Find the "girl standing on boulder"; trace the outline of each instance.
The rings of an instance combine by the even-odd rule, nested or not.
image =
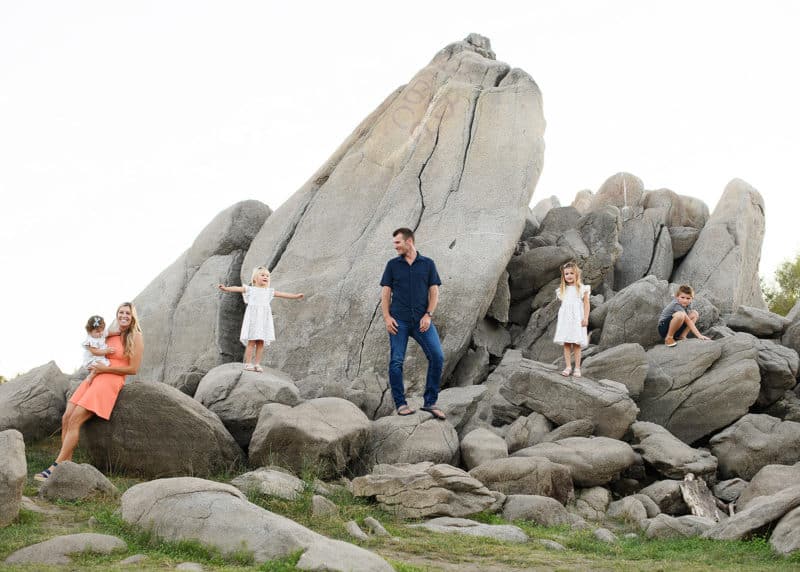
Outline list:
[[[244,370],[262,372],[260,364],[263,353],[264,346],[275,340],[274,324],[271,309],[271,302],[273,298],[282,298],[300,300],[304,298],[304,293],[287,293],[276,291],[270,287],[270,272],[265,266],[257,266],[252,273],[250,286],[225,286],[219,283],[218,288],[225,292],[235,292],[242,293],[247,306],[244,316],[240,337],[241,343],[246,346],[244,358]]]
[[[109,332],[107,343],[109,349],[114,349],[108,355],[110,364],[93,363],[88,367],[93,373],[80,384],[70,399],[62,418],[61,449],[58,456],[51,466],[35,476],[35,479],[42,481],[48,478],[60,462],[70,461],[78,443],[81,425],[96,415],[108,421],[114,408],[118,395],[124,384],[125,376],[136,374],[140,366],[144,348],[143,338],[134,306],[129,302],[124,302],[117,308],[116,319],[119,328],[119,332]]]
[[[581,349],[589,344],[587,330],[590,307],[589,302],[590,286],[583,284],[581,280],[581,271],[575,262],[571,261],[561,266],[561,282],[560,287],[556,289],[556,296],[562,302],[559,310],[554,343],[563,344],[566,367],[561,373],[564,377],[572,375],[576,377],[581,377]],[[572,352],[575,357],[575,367],[573,371],[571,364]]]

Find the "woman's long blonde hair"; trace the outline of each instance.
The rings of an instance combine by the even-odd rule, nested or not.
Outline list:
[[[570,268],[574,269],[576,277],[574,284],[578,294],[580,296],[583,287],[582,278],[582,272],[581,270],[575,261],[569,261],[561,266],[560,298],[563,299],[566,292],[567,283],[566,283],[564,275],[566,269]]]
[[[129,327],[121,333],[124,350],[123,355],[129,358],[132,356],[134,347],[134,339],[136,334],[142,332],[135,307],[131,302],[122,302],[117,309],[117,314],[120,309],[127,306],[131,311],[131,322]]]

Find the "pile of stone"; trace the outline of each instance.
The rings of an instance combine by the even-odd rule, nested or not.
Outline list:
[[[487,509],[540,523],[586,526],[586,521],[623,520],[653,537],[705,535],[715,538],[743,538],[771,528],[774,549],[785,554],[798,548],[800,491],[784,473],[800,470],[800,402],[797,391],[800,305],[784,318],[766,310],[757,273],[765,223],[763,198],[746,181],[732,179],[713,211],[700,201],[665,189],[650,190],[632,173],[615,173],[594,192],[581,190],[567,207],[551,196],[528,208],[542,166],[544,121],[539,88],[525,72],[495,60],[487,39],[473,35],[440,51],[428,65],[370,114],[316,174],[277,211],[248,200],[219,213],[187,251],[136,298],[148,348],[140,374],[125,386],[110,422],[88,422],[82,440],[97,468],[152,478],[206,476],[247,463],[254,469],[279,466],[297,473],[312,465],[324,477],[352,476],[353,490],[404,516],[458,519]],[[425,412],[396,417],[387,384],[388,343],[379,308],[379,277],[391,251],[391,231],[403,225],[416,230],[418,250],[436,261],[443,283],[436,319],[446,359],[440,403],[448,418],[442,423]],[[265,373],[242,371],[238,331],[244,307],[239,297],[215,292],[212,285],[248,280],[253,265],[269,265],[275,288],[306,293],[303,303],[273,303],[278,340],[267,349]],[[58,429],[69,381],[52,362],[0,386],[0,429],[16,429],[30,442]],[[561,264],[576,259],[591,290],[590,338],[581,378],[562,377],[562,348],[553,342]],[[681,341],[674,349],[660,343],[655,322],[681,282],[695,287],[700,329],[714,339]],[[411,346],[405,372],[411,405],[418,407],[424,379],[425,356]],[[238,506],[245,502],[238,490],[179,480],[174,482]],[[130,521],[169,523],[169,517],[139,511]],[[271,485],[256,484],[290,490],[285,477],[272,475]],[[294,545],[312,549],[320,541],[303,535]],[[456,519],[431,525],[472,530]]]

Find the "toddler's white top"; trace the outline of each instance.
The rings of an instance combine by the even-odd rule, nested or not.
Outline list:
[[[100,363],[107,366],[109,363],[108,359],[104,356],[96,356],[91,353],[88,348],[101,349],[105,349],[108,347],[106,343],[107,332],[105,330],[100,338],[96,338],[88,335],[81,345],[84,349],[83,360],[83,367],[86,367],[91,364],[96,363]]]

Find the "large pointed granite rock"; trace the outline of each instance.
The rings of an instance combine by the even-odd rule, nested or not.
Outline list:
[[[146,351],[136,379],[165,382],[192,396],[199,382],[208,371],[223,363],[240,360],[244,349],[238,338],[245,304],[240,295],[219,293],[215,286],[220,283],[238,284],[240,272],[246,275],[249,283],[251,269],[242,270],[242,261],[251,241],[272,211],[266,205],[252,200],[238,203],[219,213],[200,233],[190,248],[150,283],[134,300],[145,337]]]
[[[476,324],[486,313],[524,225],[530,200],[542,166],[544,122],[540,89],[527,73],[495,60],[487,39],[475,35],[446,47],[403,87],[395,91],[367,117],[318,172],[268,219],[252,243],[243,263],[242,277],[260,263],[273,269],[273,285],[278,289],[306,293],[306,301],[275,308],[277,340],[265,355],[269,365],[290,374],[301,385],[304,378],[320,377],[337,380],[351,389],[348,396],[372,417],[379,410],[387,381],[388,339],[379,308],[379,281],[387,260],[396,255],[391,248],[391,232],[402,225],[416,230],[418,250],[436,262],[443,284],[435,319],[445,353],[445,379],[466,349]],[[411,394],[424,385],[423,354],[411,343],[405,375]]]
[[[741,304],[763,309],[767,308],[760,289],[758,271],[765,228],[764,202],[759,192],[743,180],[733,179],[727,186],[712,215],[703,229],[697,241],[675,272],[673,282],[691,284],[698,293],[711,299],[712,303],[723,312],[734,312]]]

